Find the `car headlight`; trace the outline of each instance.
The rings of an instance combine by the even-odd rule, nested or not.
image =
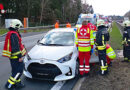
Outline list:
[[[65,56],[57,61],[60,63],[63,63],[68,61],[71,60],[72,54],[74,53],[70,53],[70,54]]]

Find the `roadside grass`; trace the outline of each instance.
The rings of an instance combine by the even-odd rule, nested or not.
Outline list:
[[[110,41],[109,42],[113,49],[116,50],[122,50],[122,42],[121,44],[122,40],[122,36],[115,22],[114,22],[112,26],[112,31],[110,33]]]
[[[2,35],[6,33],[7,32],[9,31],[6,29],[0,29],[0,35]]]
[[[35,30],[26,30],[26,32],[40,32],[45,31],[49,31],[51,29],[37,29]],[[0,29],[0,35],[2,35],[8,32],[8,29]],[[18,30],[22,33],[24,33],[24,30]]]

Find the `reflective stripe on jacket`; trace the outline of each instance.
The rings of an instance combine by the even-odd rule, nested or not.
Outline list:
[[[19,35],[17,31],[9,31],[6,36],[5,42],[4,46],[3,53],[2,55],[6,57],[9,57],[11,59],[16,59],[21,57],[25,55],[26,53],[26,49],[25,49],[23,44],[22,43],[21,37]],[[15,35],[17,37],[17,41],[14,40],[12,41],[11,37],[13,36],[11,35]],[[15,46],[13,45],[15,41],[16,42],[17,42],[17,46]],[[15,37],[14,39],[16,39]]]
[[[91,32],[93,31],[89,30],[91,29],[85,26],[82,26],[81,28],[77,30],[75,38],[75,42],[78,47],[78,50],[82,52],[86,52],[91,50],[91,45],[94,45],[93,33]]]
[[[102,35],[102,46],[98,46],[96,42],[95,45],[96,45],[98,50],[102,50],[106,49],[106,45],[104,39],[104,35]]]

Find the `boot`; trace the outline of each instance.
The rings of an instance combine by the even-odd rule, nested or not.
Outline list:
[[[8,85],[9,87],[9,84],[6,84],[5,87],[6,90],[16,90],[15,87],[16,89],[15,85],[12,85],[9,89]]]

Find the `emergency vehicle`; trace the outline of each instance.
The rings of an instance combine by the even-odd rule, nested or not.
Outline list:
[[[103,19],[105,22],[106,27],[112,26],[111,25],[111,24],[108,17],[106,16],[101,16],[100,19]]]
[[[96,23],[97,18],[98,20],[98,15],[96,14],[80,14],[77,22],[76,27],[79,28],[82,26],[82,23],[84,20],[91,21],[89,22],[95,25]]]

